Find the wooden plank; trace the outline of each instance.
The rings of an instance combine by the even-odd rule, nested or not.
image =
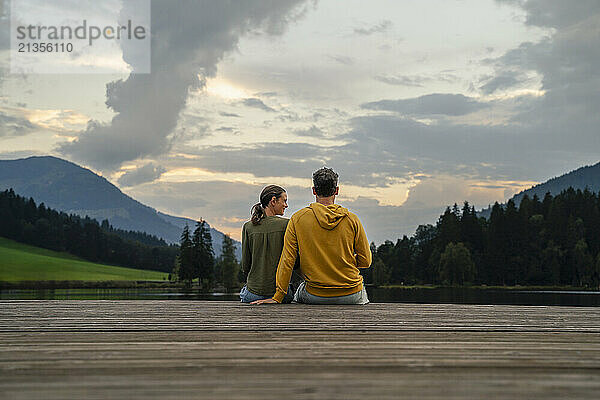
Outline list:
[[[0,330],[5,331],[26,329],[47,330],[151,330],[162,329],[185,330],[240,330],[255,329],[260,331],[271,330],[343,330],[347,331],[378,330],[461,330],[534,331],[570,331],[600,333],[600,308],[519,306],[387,304],[371,304],[366,307],[350,306],[314,306],[300,305],[250,306],[232,302],[190,301],[134,301],[34,301],[0,302]]]
[[[339,398],[350,399],[411,397],[428,398],[596,398],[600,385],[600,310],[595,308],[397,304],[371,304],[367,306],[308,306],[304,305],[250,306],[231,302],[177,301],[1,301],[0,309],[0,398],[22,399],[95,398],[198,398],[236,399],[288,397],[306,399]]]

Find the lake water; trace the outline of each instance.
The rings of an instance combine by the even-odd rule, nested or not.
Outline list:
[[[600,306],[600,291],[519,290],[456,288],[381,288],[367,287],[370,301],[376,303],[385,303],[478,304],[491,305],[489,304],[552,306],[574,306],[595,307]],[[200,293],[196,291],[181,291],[177,289],[48,289],[44,290],[0,290],[0,300],[153,300],[196,300],[235,301],[239,300],[237,293]]]
[[[373,288],[369,292],[371,300],[379,302],[422,303],[444,304],[448,303],[453,304],[512,305],[561,306],[580,306],[595,307],[600,306],[600,291],[531,290],[454,288]]]

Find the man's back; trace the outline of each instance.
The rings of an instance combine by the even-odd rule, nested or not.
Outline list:
[[[293,266],[298,255],[300,259],[300,270],[306,282],[306,289],[311,294],[324,297],[343,296],[355,293],[363,289],[363,281],[358,268],[368,268],[371,262],[371,253],[366,235],[358,217],[343,207],[335,204],[325,205],[318,203],[313,204],[295,213],[291,218],[286,231],[284,242],[284,246],[277,273],[278,288],[274,299],[278,300],[285,293],[283,287],[289,280]]]

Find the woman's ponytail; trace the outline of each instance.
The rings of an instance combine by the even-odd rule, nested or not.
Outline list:
[[[260,220],[265,216],[265,213],[261,203],[257,203],[252,207],[251,212],[251,220],[254,225],[256,225],[260,224]]]
[[[269,185],[264,187],[259,197],[260,202],[254,205],[251,209],[251,220],[254,225],[258,225],[262,219],[266,216],[265,209],[273,197],[278,199],[285,191],[282,187],[275,185]]]

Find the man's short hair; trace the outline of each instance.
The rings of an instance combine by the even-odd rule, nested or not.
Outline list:
[[[331,169],[332,168],[323,167],[313,173],[313,183],[317,196],[322,197],[329,197],[335,194],[336,189],[338,185],[338,174]]]

